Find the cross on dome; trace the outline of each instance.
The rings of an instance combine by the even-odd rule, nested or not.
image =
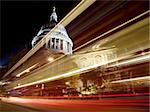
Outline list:
[[[57,18],[56,9],[54,5],[53,10],[53,11],[50,17],[50,22],[54,21],[57,22]]]
[[[56,9],[54,5],[53,7],[53,11],[54,13]]]

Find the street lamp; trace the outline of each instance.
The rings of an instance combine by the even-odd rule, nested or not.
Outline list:
[[[54,58],[50,57],[48,59],[49,62],[53,62],[54,60]]]

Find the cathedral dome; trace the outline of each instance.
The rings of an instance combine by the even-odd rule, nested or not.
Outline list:
[[[37,35],[33,38],[32,43],[32,47],[34,47],[38,42],[39,41],[54,27],[56,27],[54,31],[53,29],[53,31],[49,36],[47,39],[49,39],[46,42],[46,46],[44,46],[52,52],[59,53],[68,54],[72,54],[72,49],[73,45],[72,41],[69,37],[66,30],[63,25],[58,25],[56,28],[57,19],[57,15],[55,11],[56,10],[54,6],[53,8],[53,11],[50,17],[50,21],[49,24],[42,26],[40,30]]]

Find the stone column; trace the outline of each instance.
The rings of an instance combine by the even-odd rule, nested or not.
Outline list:
[[[60,38],[59,40],[58,38],[58,50],[60,50],[61,42]]]
[[[70,52],[70,45],[68,41],[68,52]]]
[[[71,52],[71,44],[69,44],[69,52]]]
[[[53,42],[52,44],[52,39],[51,37],[49,41],[51,41],[48,43],[51,45],[49,45],[51,49],[52,47]]]
[[[71,44],[69,42],[69,54],[71,51]]]
[[[46,43],[45,47],[48,48],[48,46],[49,40],[48,42],[46,38]]]
[[[65,54],[67,51],[67,42],[65,41],[63,41],[63,50]]]
[[[72,47],[70,43],[70,54],[72,54]]]

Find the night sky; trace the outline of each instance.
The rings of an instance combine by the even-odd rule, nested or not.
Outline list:
[[[50,17],[52,10],[52,8],[55,4],[56,8],[56,12],[58,16],[58,20],[60,21],[69,11],[79,3],[79,0],[77,1],[78,0],[58,1],[50,0],[48,1],[2,1],[1,4],[1,44],[0,57],[1,55],[0,65],[5,65],[7,62],[10,55],[10,54],[19,52],[21,49],[25,48],[26,45],[30,47],[32,45],[30,45],[32,38],[36,35],[39,30],[41,26],[49,21],[49,15]]]

